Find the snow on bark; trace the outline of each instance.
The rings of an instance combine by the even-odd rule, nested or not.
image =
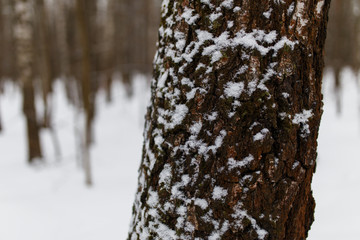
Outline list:
[[[308,136],[310,133],[310,129],[308,123],[310,118],[313,116],[312,111],[313,110],[304,110],[302,111],[304,112],[295,114],[294,119],[293,117],[292,123],[300,125],[302,125],[302,130],[301,128],[302,133],[301,136],[304,137]]]
[[[236,161],[235,159],[231,158],[228,159],[228,162],[229,170],[231,170],[235,168],[239,168],[244,167],[250,164],[254,159],[253,155],[250,154],[250,155],[246,157],[240,161]]]
[[[228,195],[227,190],[221,187],[217,186],[215,186],[213,190],[212,197],[212,199],[216,200],[220,200],[227,196]]]
[[[194,2],[183,0],[164,0],[162,4],[162,21],[159,31],[158,49],[154,61],[154,76],[151,87],[152,97],[146,118],[143,155],[139,175],[139,183],[134,205],[134,210],[128,239],[190,239],[255,239],[303,239],[312,221],[313,202],[309,185],[314,168],[316,149],[310,146],[316,145],[317,126],[321,113],[321,94],[319,88],[322,69],[322,57],[321,53],[324,37],[324,21],[328,6],[328,1],[318,0],[312,6],[309,0],[288,1],[280,0],[255,1],[243,0],[202,0]],[[309,30],[308,23],[315,21],[313,30]],[[289,229],[294,223],[297,231]],[[304,220],[303,214],[310,217]]]

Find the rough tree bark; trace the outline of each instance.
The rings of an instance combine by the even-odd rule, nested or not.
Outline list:
[[[23,111],[26,118],[28,143],[28,162],[32,163],[36,160],[42,158],[42,154],[39,133],[39,125],[37,120],[35,102],[35,95],[33,83],[33,60],[34,56],[33,47],[33,6],[31,1],[27,0],[15,0],[15,14],[16,20],[14,32],[14,37],[16,44],[16,59],[19,83],[21,84],[23,95]]]
[[[311,182],[315,167],[318,130],[322,111],[321,83],[323,68],[323,51],[330,0],[227,0],[223,1],[209,0],[164,0],[162,6],[162,20],[159,32],[158,50],[155,59],[151,104],[147,112],[142,163],[139,172],[139,183],[133,210],[129,239],[236,239],[249,240],[255,239],[292,240],[305,239],[312,223],[315,204],[311,189]]]

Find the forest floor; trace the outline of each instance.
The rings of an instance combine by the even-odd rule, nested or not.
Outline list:
[[[81,115],[66,101],[62,84],[56,83],[53,105],[54,109],[53,123],[61,146],[61,158],[56,157],[52,137],[49,131],[43,129],[41,136],[46,163],[30,168],[26,163],[25,122],[21,112],[21,94],[11,85],[5,85],[5,93],[0,96],[0,108],[4,129],[0,136],[0,240],[113,240],[126,239],[131,213],[132,204],[137,184],[137,172],[140,162],[142,147],[142,132],[144,115],[149,93],[148,87],[140,77],[135,83],[134,98],[128,99],[121,85],[116,83],[113,88],[113,100],[110,104],[106,103],[105,94],[101,94],[97,101],[97,116],[95,122],[95,142],[91,151],[91,155],[94,183],[94,187],[85,187],[84,176],[79,163],[79,147],[74,133],[81,128]],[[341,115],[337,115],[335,97],[332,90],[333,79],[331,74],[326,75],[324,83],[324,112],[320,130],[317,169],[313,182],[313,191],[317,202],[315,220],[309,235],[309,240],[359,240],[360,232],[360,188],[360,161],[357,153],[360,146],[359,88],[350,70],[344,70],[344,80]]]

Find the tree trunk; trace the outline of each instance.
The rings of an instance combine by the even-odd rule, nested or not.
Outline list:
[[[86,10],[86,6],[84,0],[76,0],[76,12],[79,29],[79,35],[81,50],[82,50],[81,55],[81,90],[83,107],[85,112],[84,140],[83,159],[83,164],[85,172],[85,181],[88,186],[92,185],[92,181],[90,159],[89,149],[92,142],[92,125],[94,117],[94,101],[92,89],[91,70],[92,68],[90,50],[90,38],[89,27],[87,19]]]
[[[33,82],[33,59],[34,55],[33,50],[33,16],[32,12],[33,8],[31,1],[25,0],[17,0],[15,4],[16,26],[15,24],[14,36],[16,43],[16,49],[17,67],[19,83],[21,84],[23,93],[23,111],[26,116],[28,144],[28,162],[32,163],[36,160],[42,158],[39,133],[39,127],[37,119],[35,103],[35,96]]]
[[[62,50],[58,52],[60,53],[59,54],[60,72],[62,76],[66,78],[66,81],[70,81],[67,79],[71,76],[70,67],[70,62],[68,38],[67,28],[68,28],[67,20],[67,16],[69,13],[67,4],[62,1],[56,1],[55,6],[57,9],[56,13],[57,13],[56,21],[57,21],[56,27],[59,47]]]
[[[356,1],[333,0],[331,10],[329,13],[330,18],[327,30],[329,39],[326,43],[325,50],[326,51],[325,62],[326,67],[333,68],[335,80],[334,83],[334,90],[337,114],[341,115],[341,94],[342,96],[341,87],[341,71],[346,67],[351,67],[354,72],[358,72],[359,66],[357,56],[358,51],[357,50],[359,44],[357,40],[357,36],[358,32],[356,28],[356,22],[359,17],[355,12],[356,6]]]
[[[1,98],[0,101],[0,133],[2,133],[3,129],[2,119],[1,106]],[[1,89],[1,85],[2,83],[0,79],[0,81],[0,87]],[[1,90],[0,93],[1,94],[2,94]]]
[[[142,162],[139,172],[139,183],[133,210],[133,218],[128,239],[232,239],[251,240],[255,239],[292,240],[305,239],[312,223],[315,204],[311,189],[311,182],[315,167],[318,130],[322,111],[321,83],[323,68],[323,51],[330,0],[265,0],[261,1],[239,0],[213,1],[164,0],[162,6],[162,19],[159,34],[158,49],[155,60],[151,104],[147,112]]]
[[[4,26],[3,8],[3,4],[2,0],[0,0],[0,58],[3,59],[4,59],[3,51],[4,47]],[[1,61],[0,64],[0,80],[4,75],[3,69],[4,71],[3,61]]]
[[[121,79],[124,85],[126,93],[128,97],[132,96],[133,92],[132,85],[132,75],[134,71],[134,65],[135,59],[139,56],[135,56],[132,53],[137,51],[132,47],[136,44],[132,44],[138,40],[134,38],[136,30],[135,27],[136,17],[133,22],[129,20],[133,18],[131,16],[135,9],[134,6],[134,2],[130,0],[125,0],[123,1],[117,1],[117,8],[118,8],[116,13],[119,19],[116,31],[118,31],[116,34],[116,40],[120,46],[119,60],[121,76]]]
[[[340,72],[341,74],[341,68],[339,67],[335,67],[335,66],[333,68],[334,72],[334,76],[335,80],[334,83],[334,92],[336,104],[336,111],[339,116],[340,116],[341,112],[341,97],[342,91],[341,93],[342,87]]]
[[[2,20],[3,28],[3,36],[2,34],[3,42],[3,47],[1,50],[1,55],[7,59],[1,63],[3,67],[3,73],[2,77],[6,78],[15,79],[16,66],[16,54],[12,54],[15,52],[14,35],[14,28],[4,26],[14,26],[16,21],[15,17],[14,8],[14,0],[2,0],[1,3],[3,6],[3,13],[2,11],[3,16]]]
[[[104,79],[105,84],[104,88],[106,92],[106,98],[107,102],[111,102],[112,98],[111,89],[112,87],[114,70],[115,56],[114,48],[115,44],[115,17],[114,11],[116,6],[114,0],[110,0],[107,4],[106,11],[106,16],[104,20],[104,36],[102,40],[103,41],[102,48],[103,49],[102,56],[102,69],[105,73],[104,72],[105,81]]]
[[[51,128],[50,124],[51,120],[51,108],[50,104],[52,88],[52,75],[53,77],[52,71],[50,51],[50,46],[48,26],[49,20],[47,16],[46,8],[43,0],[35,0],[36,12],[36,18],[37,32],[39,36],[39,51],[38,55],[39,63],[39,72],[41,80],[42,92],[42,97],[44,105],[43,117],[42,121],[42,126],[46,128]]]

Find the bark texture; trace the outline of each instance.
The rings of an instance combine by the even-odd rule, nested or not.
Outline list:
[[[321,83],[323,67],[323,51],[330,0],[228,0],[224,1],[206,0],[195,1],[183,0],[164,0],[162,6],[162,20],[159,32],[158,50],[155,58],[151,105],[148,109],[145,126],[145,140],[137,190],[129,236],[130,240],[141,239],[237,239],[246,240],[255,239],[290,240],[305,239],[312,223],[315,204],[311,189],[311,182],[315,167],[318,130],[322,111]]]

